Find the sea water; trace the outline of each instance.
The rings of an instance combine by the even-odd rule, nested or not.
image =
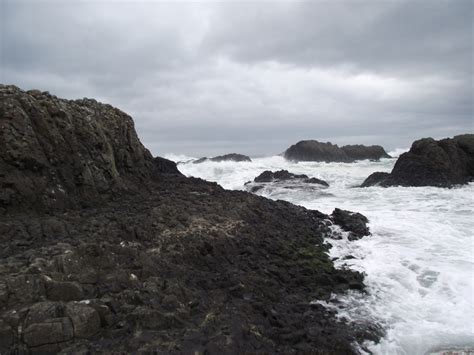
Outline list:
[[[287,189],[282,186],[270,185],[259,191],[260,195],[273,199],[279,199],[330,214],[336,207],[359,212],[368,217],[372,235],[355,241],[327,239],[333,246],[330,252],[338,267],[346,266],[364,273],[368,294],[353,292],[337,296],[337,301],[326,305],[338,309],[339,314],[355,322],[373,322],[383,327],[385,334],[381,342],[362,344],[376,354],[437,354],[444,349],[474,349],[474,247],[473,237],[474,223],[474,184],[449,189],[430,187],[381,187],[357,188],[367,176],[376,171],[390,172],[397,159],[383,159],[379,162],[363,161],[352,163],[289,162],[279,156],[263,158],[254,158],[252,162],[205,162],[201,164],[185,163],[178,165],[179,171],[188,176],[193,176],[216,182],[228,189],[245,189],[244,183],[253,179],[265,170],[274,171],[284,169],[297,174],[304,174],[329,182],[330,188],[313,188]],[[190,157],[171,155],[167,157],[177,161],[188,161]],[[345,255],[353,255],[353,259],[343,260]]]

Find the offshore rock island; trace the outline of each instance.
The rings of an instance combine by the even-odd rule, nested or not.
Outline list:
[[[446,138],[438,141],[431,138],[425,138],[415,141],[412,145],[409,151],[401,155],[398,159],[391,173],[376,172],[372,174],[362,183],[361,187],[378,186],[386,187],[391,186],[421,186],[452,187],[456,185],[462,185],[474,181],[474,134],[464,134],[450,138]]]
[[[343,354],[357,353],[353,343],[379,338],[375,327],[350,324],[336,318],[335,313],[312,301],[329,299],[331,295],[364,288],[362,274],[346,269],[336,269],[328,256],[324,238],[330,235],[332,226],[340,222],[342,229],[359,237],[369,233],[364,216],[339,209],[331,216],[281,201],[274,201],[244,192],[224,190],[217,184],[183,176],[171,161],[151,155],[138,139],[131,117],[118,109],[91,99],[65,100],[37,90],[25,92],[13,86],[0,86],[1,100],[0,127],[0,347],[0,353],[38,352],[131,352],[146,351],[162,353],[320,353]]]

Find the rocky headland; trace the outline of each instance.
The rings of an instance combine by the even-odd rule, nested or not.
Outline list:
[[[465,134],[456,136],[452,138],[448,138],[437,141],[431,138],[426,138],[415,141],[412,145],[409,151],[401,155],[398,159],[391,173],[387,173],[377,172],[372,174],[362,183],[361,187],[376,186],[425,186],[448,187],[464,184],[474,180],[474,134]]]
[[[358,160],[363,160],[367,159],[374,160],[378,160],[381,158],[391,158],[385,151],[383,147],[379,146],[347,145],[340,148],[337,144],[333,144],[329,142],[324,143],[313,140],[304,140],[306,141],[301,141],[290,147],[282,154],[287,160],[296,161],[336,162],[342,162],[349,163]]]
[[[363,274],[346,269],[335,269],[326,252],[328,247],[324,240],[334,224],[358,234],[369,234],[362,219],[346,210],[327,215],[280,201],[273,201],[244,192],[225,190],[216,184],[182,176],[173,162],[152,156],[138,139],[131,117],[116,108],[91,99],[65,100],[37,90],[25,92],[16,87],[1,85],[0,90],[0,244],[0,353],[107,352],[122,353],[137,352],[214,354],[235,353],[285,353],[356,354],[353,344],[364,339],[377,339],[378,331],[373,325],[348,324],[338,319],[332,311],[310,301],[329,299],[331,295],[351,290],[364,290]]]

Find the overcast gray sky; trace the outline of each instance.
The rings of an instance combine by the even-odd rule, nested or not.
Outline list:
[[[16,85],[23,89],[38,88],[66,98],[92,97],[120,108],[133,116],[141,140],[154,154],[181,153],[196,156],[235,152],[253,155],[277,154],[300,139],[316,139],[341,144],[356,143],[384,145],[388,149],[408,147],[414,139],[430,136],[440,138],[473,131],[473,0],[308,1],[159,2],[155,1],[43,1],[1,0],[1,83]]]

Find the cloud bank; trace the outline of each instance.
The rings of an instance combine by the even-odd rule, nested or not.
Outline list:
[[[118,107],[133,115],[141,140],[157,155],[173,152],[198,156],[234,152],[256,155],[279,153],[298,140],[312,138],[342,144],[355,143],[382,144],[388,149],[407,146],[415,139],[428,136],[439,138],[473,131],[473,2],[469,0],[369,1],[196,2],[52,1],[1,0],[1,82],[16,85],[24,89],[39,88],[67,98],[93,97]]]

